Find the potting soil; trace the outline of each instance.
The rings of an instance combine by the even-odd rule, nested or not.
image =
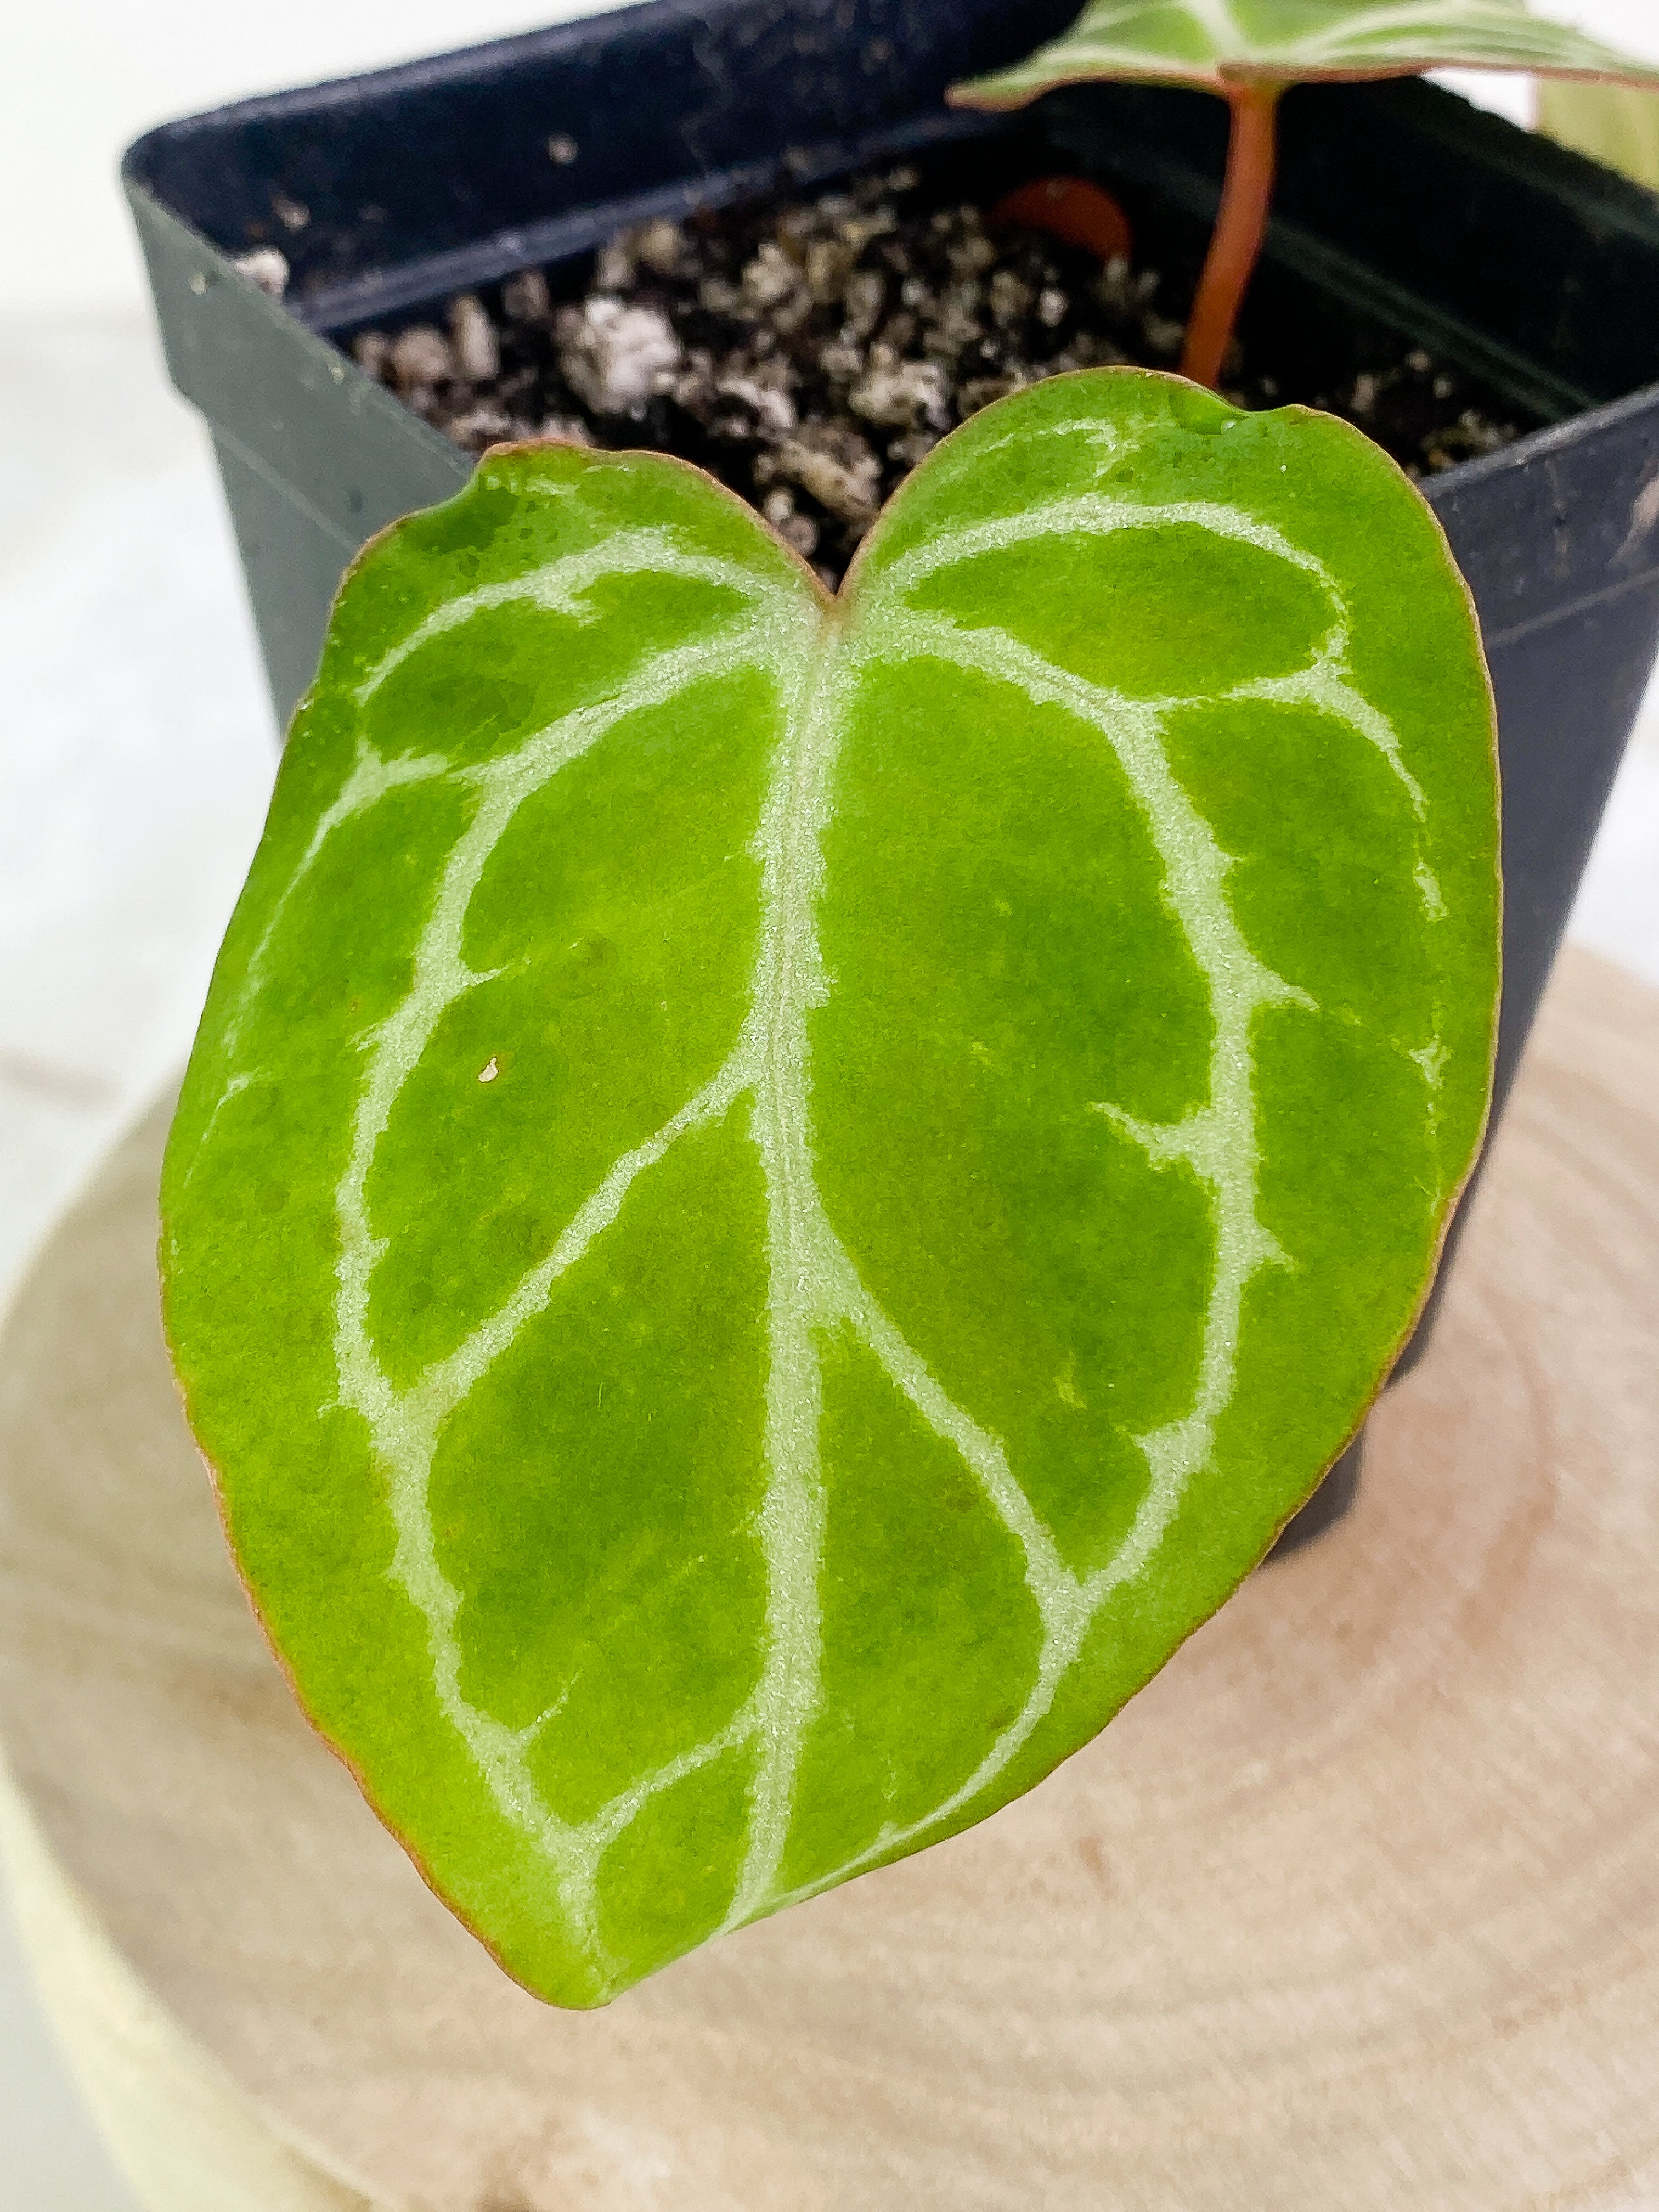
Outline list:
[[[1113,363],[1174,368],[1182,348],[1184,307],[1158,270],[1095,255],[967,204],[937,204],[911,167],[866,175],[814,198],[776,197],[679,222],[656,221],[616,238],[574,274],[530,269],[489,290],[450,299],[444,320],[359,334],[356,358],[432,425],[474,453],[500,441],[556,435],[610,448],[654,447],[697,463],[753,503],[833,586],[887,497],[940,437],[990,401],[1054,373]],[[1330,389],[1308,391],[1235,344],[1221,380],[1224,396],[1247,409],[1301,400],[1355,422],[1418,477],[1508,444],[1525,429],[1462,373],[1402,343],[1397,357],[1346,374]]]

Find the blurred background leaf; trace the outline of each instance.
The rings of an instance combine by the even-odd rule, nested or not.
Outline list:
[[[1538,88],[1538,128],[1559,143],[1630,177],[1650,189],[1659,191],[1659,95],[1634,88],[1561,80],[1540,80]]]

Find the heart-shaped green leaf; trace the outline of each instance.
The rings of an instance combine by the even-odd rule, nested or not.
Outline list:
[[[957,104],[994,108],[1018,106],[1062,84],[1105,78],[1204,86],[1218,92],[1249,84],[1283,85],[1322,79],[1368,79],[1449,67],[1520,70],[1659,85],[1659,71],[1569,27],[1533,15],[1521,0],[1092,0],[1067,33],[1012,68],[952,88]]]
[[[691,1946],[982,1818],[1089,1739],[1245,1575],[1352,1433],[1415,1313],[1484,1116],[1496,989],[1495,793],[1490,697],[1467,594],[1419,495],[1358,432],[1299,410],[1246,416],[1173,378],[1113,371],[1055,379],[984,412],[938,448],[892,502],[835,601],[746,507],[678,463],[552,446],[497,451],[460,496],[378,539],[349,576],[218,969],[173,1136],[163,1192],[167,1329],[253,1598],[308,1708],[443,1893],[526,1984],[566,2004],[596,2003]]]

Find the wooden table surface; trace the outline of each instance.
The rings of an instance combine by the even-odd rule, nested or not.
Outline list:
[[[173,1396],[155,1316],[153,1190],[161,1124],[140,1131],[47,1251],[0,1352],[0,1733],[11,1776],[0,1823],[49,2004],[142,2202],[173,2212],[1632,2212],[1659,2203],[1659,998],[1580,952],[1565,957],[1478,1202],[1433,1350],[1376,1413],[1359,1504],[1329,1536],[1261,1571],[1091,1748],[978,1830],[694,1955],[594,2015],[550,2011],[507,1983],[430,1895],[292,1705],[242,1601]]]

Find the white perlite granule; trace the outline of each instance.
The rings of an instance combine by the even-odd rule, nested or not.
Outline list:
[[[556,325],[559,365],[568,385],[593,411],[603,416],[641,414],[648,400],[680,365],[684,350],[666,317],[652,307],[628,307],[614,296],[600,295],[560,312]]]

